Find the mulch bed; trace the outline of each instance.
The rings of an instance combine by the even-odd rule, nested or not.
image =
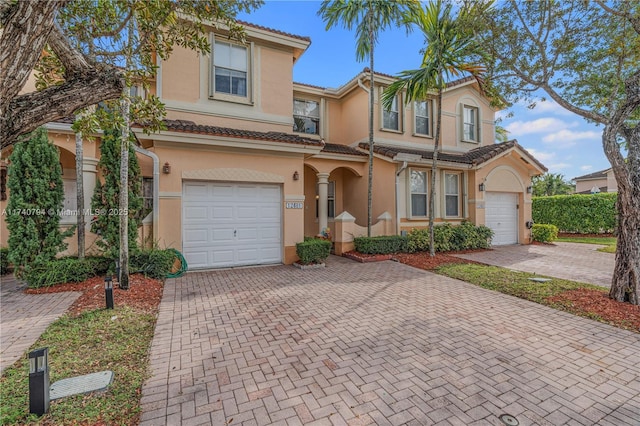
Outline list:
[[[560,237],[565,237],[570,238],[575,237],[596,238],[614,237],[614,235],[610,233],[587,234],[571,233],[567,233],[559,232],[558,235]]]
[[[478,263],[453,256],[448,254],[438,253],[432,258],[428,252],[420,252],[418,253],[401,253],[394,255],[394,259],[396,259],[400,262],[420,269],[429,270],[435,270],[440,266],[445,264],[460,263]],[[468,250],[470,251],[458,252],[457,253],[473,252],[478,250]]]
[[[548,302],[559,305],[571,312],[582,314],[596,315],[606,322],[616,326],[637,332],[640,332],[640,306],[619,302],[609,298],[607,293],[602,291],[590,289],[579,289],[562,292],[563,293],[547,298]]]
[[[162,297],[163,283],[158,280],[146,277],[140,274],[130,275],[130,285],[128,290],[121,290],[114,281],[114,306],[125,305],[140,311],[150,313],[156,313]],[[94,277],[80,283],[69,283],[41,288],[24,290],[29,294],[42,294],[74,291],[83,293],[70,307],[68,313],[72,316],[79,316],[83,311],[93,310],[106,307],[104,283],[104,277]]]
[[[394,256],[390,254],[364,254],[359,252],[355,251],[351,251],[343,253],[343,257],[351,259],[361,263],[365,263],[382,261],[389,260]]]

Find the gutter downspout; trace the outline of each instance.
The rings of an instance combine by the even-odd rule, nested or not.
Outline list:
[[[400,235],[400,221],[399,216],[398,199],[399,179],[399,175],[408,167],[407,161],[403,161],[402,165],[396,173],[395,182],[395,207],[396,229],[396,235]]]
[[[153,152],[140,147],[140,146],[134,144],[134,150],[143,155],[150,157],[153,161],[153,201],[152,220],[153,238],[157,241],[159,237],[158,231],[159,225],[159,157]]]

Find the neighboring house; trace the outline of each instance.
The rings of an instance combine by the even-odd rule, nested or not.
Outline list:
[[[582,194],[587,194],[601,192],[617,192],[617,183],[613,172],[611,168],[589,174],[577,177],[572,179],[576,185],[575,193]]]
[[[209,57],[176,47],[170,59],[159,64],[158,77],[151,91],[167,105],[167,130],[147,136],[138,128],[134,129],[145,153],[139,154],[149,202],[156,201],[155,216],[147,218],[144,236],[151,235],[160,247],[175,247],[183,252],[191,269],[274,263],[291,263],[297,259],[294,244],[330,228],[337,254],[352,248],[354,235],[366,235],[368,155],[368,97],[369,75],[366,69],[337,90],[292,82],[292,66],[310,45],[310,39],[246,23],[247,45],[230,41],[224,31],[211,29],[212,53]],[[531,177],[544,173],[546,168],[514,141],[494,144],[495,112],[473,79],[467,78],[450,83],[443,94],[442,145],[436,182],[436,223],[469,221],[491,227],[495,231],[494,244],[530,243],[530,233],[524,224],[531,219]],[[407,104],[399,97],[390,112],[381,110],[379,101],[382,90],[394,80],[392,76],[377,73],[375,88],[375,151],[373,193],[374,234],[395,234],[428,224],[428,197],[433,143],[435,99]],[[70,123],[49,123],[50,136],[60,148],[70,209],[75,207],[75,148]],[[88,207],[95,184],[98,143],[85,142],[85,199]],[[6,244],[6,226],[2,220],[2,244]]]

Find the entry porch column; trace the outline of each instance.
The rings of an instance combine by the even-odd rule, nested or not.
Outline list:
[[[319,229],[318,233],[322,234],[323,230],[328,227],[328,186],[329,182],[328,180],[330,173],[317,173],[318,183],[318,219]]]

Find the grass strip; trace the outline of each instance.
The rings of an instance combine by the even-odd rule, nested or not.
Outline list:
[[[542,283],[528,280],[533,277],[544,278],[551,278],[530,273],[514,271],[499,267],[474,264],[448,264],[438,267],[436,272],[446,276],[468,282],[487,289],[493,290],[542,304],[551,305],[546,302],[546,298],[559,294],[566,291],[584,288],[606,292],[605,288],[589,284],[554,278],[550,281]]]
[[[125,425],[137,423],[140,410],[139,403],[142,384],[147,375],[149,349],[154,332],[155,316],[125,306],[110,310],[101,309],[86,312],[77,317],[64,316],[52,324],[31,348],[49,347],[50,384],[62,379],[107,370],[114,371],[114,381],[106,392],[68,397],[51,402],[49,413],[39,418],[28,413],[28,361],[24,358],[5,370],[0,380],[0,424],[96,424]]]

